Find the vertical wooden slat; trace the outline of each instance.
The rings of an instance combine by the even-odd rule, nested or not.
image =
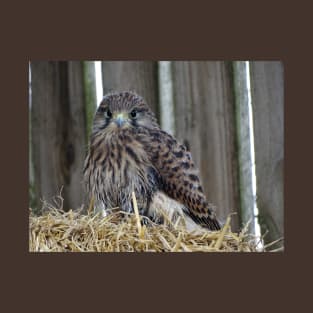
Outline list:
[[[58,110],[57,111],[60,95],[60,89],[59,82],[61,74],[61,65],[57,62],[37,62],[31,62],[32,82],[32,94],[31,121],[32,157],[34,166],[35,186],[35,192],[39,200],[50,198],[57,195],[60,187],[57,175],[54,169],[55,165],[59,163],[59,157],[57,152],[54,147],[57,146],[56,134],[58,125],[57,126],[58,119],[56,118]]]
[[[238,166],[239,175],[240,195],[241,200],[240,219],[242,224],[245,224],[250,221],[249,228],[249,233],[255,233],[254,220],[254,198],[252,186],[252,171],[251,148],[250,136],[249,113],[249,101],[247,85],[246,66],[244,61],[233,62],[235,100],[236,104],[237,137],[238,157],[239,168]]]
[[[239,200],[235,138],[235,125],[233,96],[231,82],[231,72],[226,62],[182,62],[178,61],[172,63],[175,112],[176,136],[189,146],[196,164],[199,168],[201,178],[208,200],[217,206],[217,214],[220,219],[225,220],[228,214],[239,210]],[[238,216],[234,215],[232,221],[233,230],[238,228]]]
[[[251,90],[253,110],[255,145],[256,175],[257,187],[257,202],[259,210],[261,229],[263,233],[268,229],[269,232],[265,239],[267,243],[283,236],[284,232],[283,217],[283,175],[284,153],[284,89],[283,66],[281,62],[277,61],[272,61],[263,62],[257,61],[251,63],[250,67],[251,77]]]
[[[158,104],[158,79],[157,62],[151,61],[106,61],[102,63],[103,89],[104,94],[114,91],[132,90],[143,96],[151,108],[155,113],[157,117],[159,117]]]
[[[71,208],[75,209],[82,204],[82,191],[81,176],[86,145],[86,135],[85,116],[84,97],[82,88],[83,84],[82,66],[81,62],[57,62],[37,61],[31,62],[32,78],[32,105],[31,109],[32,129],[32,153],[34,166],[35,186],[37,196],[41,199],[45,199],[49,201],[59,194],[61,187],[63,187],[64,208],[67,209]]]
[[[173,135],[175,131],[175,118],[174,109],[173,92],[172,65],[172,61],[159,61],[158,64],[159,88],[159,104],[160,120],[159,120],[161,128],[165,131]]]
[[[86,113],[86,125],[87,132],[86,134],[88,140],[91,132],[91,131],[94,114],[97,106],[96,91],[96,87],[95,66],[95,62],[93,61],[85,61],[83,62],[84,66],[84,89],[85,93]]]
[[[68,198],[68,208],[75,209],[82,205],[83,197],[82,174],[83,166],[87,148],[86,127],[86,111],[85,98],[84,81],[83,62],[79,61],[68,61],[68,77],[69,99],[68,106],[69,104],[69,113],[68,122],[65,126],[68,136],[65,147],[66,155],[66,164],[69,171],[68,182],[66,186],[66,194]]]

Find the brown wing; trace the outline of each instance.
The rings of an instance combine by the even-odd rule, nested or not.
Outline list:
[[[161,187],[166,194],[177,201],[183,204],[185,208],[185,213],[189,215],[195,222],[203,226],[212,230],[216,230],[220,229],[220,225],[212,208],[208,203],[205,196],[196,170],[189,151],[187,151],[186,147],[178,143],[174,137],[159,129],[149,131],[149,139],[150,143],[147,149],[153,164],[160,174],[161,178]]]

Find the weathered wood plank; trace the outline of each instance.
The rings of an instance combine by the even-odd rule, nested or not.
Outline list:
[[[220,219],[225,220],[228,214],[239,210],[240,199],[239,201],[237,162],[235,140],[235,124],[233,92],[231,82],[231,72],[227,63],[223,62],[184,62],[178,61],[172,63],[175,112],[176,136],[187,144],[192,153],[195,163],[199,167],[201,178],[208,200],[217,206],[217,214]],[[234,215],[232,221],[233,230],[238,228],[238,216]]]
[[[64,187],[62,193],[65,209],[76,208],[82,204],[83,195],[81,182],[83,162],[86,146],[86,133],[84,97],[82,88],[83,84],[82,62],[58,62],[36,61],[31,63],[32,79],[32,104],[31,111],[32,133],[32,153],[34,168],[35,184],[35,188],[38,198],[51,201],[51,198],[58,195],[62,186]]]
[[[69,171],[68,182],[66,186],[66,194],[68,198],[68,208],[75,209],[82,205],[83,197],[82,174],[85,155],[87,150],[86,125],[86,108],[84,84],[84,80],[83,63],[80,61],[68,61],[68,77],[69,99],[68,101],[69,109],[68,123],[65,125],[68,135],[66,144],[64,145],[66,153],[66,164]]]
[[[88,141],[90,136],[93,120],[94,114],[97,106],[96,91],[96,87],[95,66],[95,62],[93,61],[85,61],[83,62],[84,68],[84,91],[85,95],[86,111],[86,128],[87,132],[86,134]]]
[[[159,104],[160,120],[159,120],[161,128],[167,132],[173,135],[175,131],[175,116],[174,111],[173,90],[172,67],[172,61],[158,61],[158,66],[159,74],[158,72],[159,80]]]
[[[240,196],[241,200],[240,213],[240,220],[243,225],[250,221],[249,228],[249,233],[255,233],[254,220],[254,198],[252,184],[252,171],[251,148],[250,136],[249,113],[249,101],[247,85],[246,70],[246,66],[244,61],[233,62],[234,82],[234,88],[236,103],[237,139],[239,171]]]
[[[284,215],[283,192],[284,142],[284,87],[283,66],[281,62],[277,61],[270,61],[264,62],[256,61],[251,63],[250,67],[251,77],[251,87],[253,112],[255,143],[256,176],[257,186],[257,202],[259,210],[261,229],[263,233],[268,229],[269,233],[265,239],[267,243],[284,236],[284,223],[283,219]]]
[[[112,91],[117,91],[130,90],[135,91],[139,94],[144,97],[147,102],[158,118],[159,118],[158,103],[158,79],[157,62],[151,61],[104,61],[102,64],[103,88],[104,95],[105,94]]]

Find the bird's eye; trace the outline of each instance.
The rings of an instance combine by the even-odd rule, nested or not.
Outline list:
[[[109,109],[105,111],[105,117],[107,118],[111,118],[112,117],[112,113]]]
[[[134,119],[135,118],[137,117],[137,111],[138,110],[134,109],[130,112],[130,117]]]

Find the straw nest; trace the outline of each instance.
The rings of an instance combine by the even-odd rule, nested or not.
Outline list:
[[[212,232],[205,230],[198,232],[191,232],[186,229],[183,219],[179,218],[174,222],[164,217],[164,224],[156,224],[147,218],[139,215],[135,205],[135,214],[127,214],[116,211],[103,218],[100,214],[84,213],[80,211],[64,211],[51,206],[40,216],[35,216],[30,210],[29,225],[29,250],[33,252],[253,252],[265,250],[256,247],[259,241],[255,236],[247,234],[247,226],[239,233],[233,233],[230,228],[230,216],[221,230]]]

